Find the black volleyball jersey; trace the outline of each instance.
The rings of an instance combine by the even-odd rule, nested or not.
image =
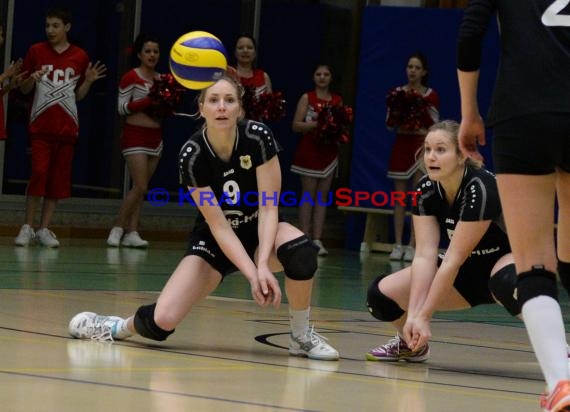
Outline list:
[[[455,200],[452,205],[448,205],[443,187],[437,182],[430,180],[427,175],[421,178],[417,187],[419,192],[413,210],[414,215],[427,216],[435,216],[438,221],[442,238],[450,240],[459,221],[470,222],[492,220],[491,224],[480,241],[471,253],[471,257],[488,255],[494,253],[499,257],[511,251],[502,217],[502,211],[495,176],[485,169],[477,169],[467,166]]]
[[[227,162],[220,159],[216,154],[208,141],[206,130],[201,130],[195,133],[182,147],[179,154],[179,167],[180,183],[188,187],[202,188],[210,186],[213,193],[207,193],[198,201],[202,204],[220,206],[234,231],[239,232],[243,230],[257,230],[258,213],[259,203],[266,202],[279,201],[271,197],[279,194],[259,194],[257,185],[256,168],[270,160],[281,150],[271,131],[265,124],[248,120],[238,123],[236,140],[231,158]],[[196,220],[196,227],[203,227],[206,221],[200,212]]]
[[[465,71],[477,70],[484,35],[491,17],[498,14],[501,37],[501,55],[495,87],[487,121],[490,125],[522,115],[533,113],[556,112],[570,113],[570,0],[471,0],[465,11],[464,18],[460,28],[458,42],[458,68]]]

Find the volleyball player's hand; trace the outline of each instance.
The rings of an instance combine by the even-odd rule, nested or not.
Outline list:
[[[274,275],[269,269],[268,267],[264,267],[258,266],[258,278],[260,285],[262,293],[265,299],[265,306],[271,304],[276,308],[278,308],[281,302],[282,294],[278,281]]]
[[[484,123],[481,117],[477,115],[473,117],[464,117],[461,122],[458,134],[459,146],[462,153],[467,157],[473,158],[478,161],[483,161],[483,157],[479,151],[478,146],[482,146],[486,144]]]
[[[403,331],[404,335],[404,339],[409,347],[412,351],[416,351],[422,348],[427,344],[431,337],[431,333],[430,320],[425,318],[419,317],[413,318],[408,318],[404,327]]]
[[[252,296],[256,303],[261,306],[266,306],[265,300],[266,302],[266,300],[261,290],[260,284],[256,276],[248,279],[250,283],[251,291]]]

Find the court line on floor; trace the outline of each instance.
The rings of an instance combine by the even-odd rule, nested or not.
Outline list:
[[[318,410],[303,409],[286,407],[272,404],[233,400],[225,398],[201,395],[189,393],[184,393],[132,386],[121,384],[114,384],[102,382],[79,379],[75,379],[62,377],[57,377],[45,375],[8,371],[0,369],[0,374],[30,378],[45,379],[55,381],[93,385],[117,389],[126,389],[136,391],[152,393],[157,393],[165,395],[171,395],[183,397],[222,402],[227,403],[261,407],[272,408],[278,410],[301,412],[318,412]]]
[[[327,319],[325,320],[315,320],[315,323],[319,321],[319,330],[329,333],[350,333],[371,336],[376,336],[390,338],[394,338],[393,334],[367,332],[350,330],[346,330],[322,326],[327,323],[355,323],[353,322],[365,323],[369,322],[374,324],[378,324],[378,322],[358,319],[350,320],[335,320]],[[433,338],[428,342],[434,343],[459,346],[461,347],[487,349],[510,352],[533,353],[532,349],[521,349],[501,347],[478,344],[458,342],[452,342]],[[288,326],[288,321],[272,319],[256,319],[251,321],[258,322],[266,324],[284,326]],[[434,323],[438,323],[442,322],[449,323],[457,323],[457,321],[451,320],[434,320]],[[491,325],[493,324],[487,326],[502,327],[507,327],[509,326],[497,325]]]
[[[369,378],[379,378],[377,375],[346,371],[333,371],[311,367],[274,363],[263,361],[257,361],[249,359],[240,359],[223,356],[202,354],[156,346],[149,346],[133,341],[122,341],[113,343],[119,346],[179,355],[198,357],[199,358],[212,359],[257,365],[313,371],[324,371],[341,375],[362,377]],[[505,393],[525,395],[541,395],[539,393],[510,390],[477,386],[447,383],[412,379],[399,377],[398,378],[380,377],[384,379],[406,382],[419,383],[441,387],[459,388],[486,391],[497,393]],[[508,378],[532,382],[542,382],[541,379],[526,378],[500,375],[496,374],[474,373],[434,367],[430,366],[430,370],[454,374],[483,376],[497,378]],[[50,337],[68,340],[74,340],[71,337],[59,335],[6,327],[0,326],[0,330],[6,330],[10,331]],[[341,357],[341,360],[364,362],[366,360]]]

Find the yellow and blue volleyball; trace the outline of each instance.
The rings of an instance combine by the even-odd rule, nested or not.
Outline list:
[[[221,41],[215,36],[210,33],[203,31],[194,31],[185,34],[176,40],[171,49],[169,63],[171,72],[173,76],[180,84],[189,89],[198,90],[208,87],[221,77],[225,72],[227,68],[227,64],[226,51]]]

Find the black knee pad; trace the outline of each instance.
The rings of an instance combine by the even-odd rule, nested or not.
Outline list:
[[[162,341],[166,340],[168,336],[174,332],[174,330],[166,331],[159,327],[154,320],[154,314],[156,306],[156,304],[141,306],[137,311],[134,318],[134,326],[137,333],[146,338],[158,341]]]
[[[305,235],[285,243],[277,249],[277,256],[283,267],[287,277],[294,280],[307,280],[312,279],[317,269],[317,255],[318,247]]]
[[[532,271],[523,272],[518,275],[517,287],[519,304],[521,308],[527,301],[539,296],[549,296],[558,301],[557,293],[556,274],[546,270],[542,267],[533,267]]]
[[[493,276],[488,281],[488,285],[489,289],[497,300],[498,300],[511,315],[516,316],[520,314],[520,305],[515,295],[515,291],[517,287],[517,278],[515,266],[514,264],[509,264],[501,269]]]
[[[394,321],[402,317],[405,312],[395,301],[385,295],[379,290],[378,283],[384,276],[378,276],[369,287],[367,295],[367,306],[370,313],[376,318],[382,321]]]
[[[570,296],[570,263],[566,262],[559,261],[558,264],[558,272],[560,280],[567,292]]]

